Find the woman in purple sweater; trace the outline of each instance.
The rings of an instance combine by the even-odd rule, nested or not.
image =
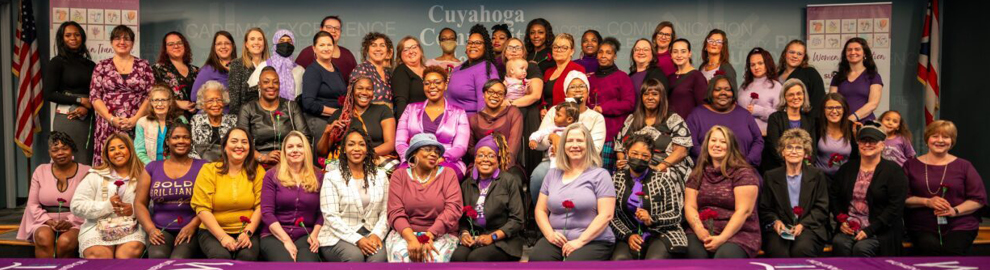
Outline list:
[[[324,221],[320,208],[320,191],[323,172],[308,164],[314,164],[310,144],[303,133],[296,131],[291,131],[282,143],[280,161],[277,167],[267,171],[263,180],[260,205],[264,226],[261,230],[261,252],[268,261],[298,261],[315,262],[319,260],[319,233]]]
[[[865,39],[856,37],[847,41],[843,49],[843,55],[837,69],[833,74],[829,89],[830,93],[840,93],[848,100],[851,111],[848,117],[853,122],[863,122],[875,119],[874,112],[879,105],[883,93],[883,82],[875,63],[872,52]]]
[[[463,178],[466,167],[461,159],[467,151],[471,135],[469,122],[466,112],[449,101],[444,95],[447,88],[447,75],[443,68],[436,66],[428,66],[424,71],[424,91],[428,101],[409,104],[399,120],[397,125],[395,138],[396,144],[395,148],[398,153],[405,153],[411,147],[410,138],[417,134],[424,133],[434,134],[439,142],[447,149],[441,157],[438,162],[454,171],[459,179]],[[400,157],[403,163],[397,169],[402,169],[411,165],[404,155]]]
[[[987,197],[984,182],[971,162],[947,153],[956,143],[957,129],[951,121],[938,120],[932,123],[925,129],[924,136],[929,152],[917,158],[913,158],[904,163],[903,167],[908,179],[908,195],[906,202],[905,225],[914,247],[914,254],[920,256],[964,256],[971,252],[973,241],[977,235],[981,218],[977,212],[986,205]]]
[[[621,45],[614,37],[607,37],[600,45],[597,53],[598,63],[598,69],[593,76],[589,76],[591,87],[591,101],[588,105],[605,117],[606,131],[605,144],[602,151],[603,163],[603,168],[611,172],[615,172],[616,154],[613,147],[613,140],[622,128],[624,122],[628,116],[635,109],[636,101],[636,92],[629,76],[615,66],[615,59]]]
[[[709,83],[702,72],[694,68],[691,62],[692,55],[690,42],[685,39],[677,39],[671,45],[670,54],[676,67],[676,71],[667,78],[670,83],[669,99],[672,110],[685,118],[689,117],[693,110],[697,107],[705,103],[706,89]],[[735,85],[729,78],[730,85]]]
[[[471,28],[466,47],[466,52],[468,60],[455,69],[450,76],[449,87],[450,91],[446,93],[447,99],[452,105],[464,109],[469,115],[473,115],[485,108],[483,89],[484,84],[491,79],[499,79],[498,69],[495,65],[492,43],[486,28],[479,23]]]
[[[708,130],[717,125],[728,127],[735,133],[735,138],[740,151],[745,159],[751,166],[758,167],[762,159],[762,152],[764,145],[763,137],[754,117],[744,108],[737,105],[735,92],[728,78],[723,75],[717,75],[713,78],[705,99],[706,103],[694,109],[692,113],[686,120],[691,135],[695,146],[702,145],[704,137]],[[692,158],[697,159],[704,148],[692,147],[691,152]]]
[[[176,123],[169,127],[165,147],[168,159],[153,161],[147,165],[138,182],[135,198],[135,211],[142,228],[147,232],[149,245],[147,249],[149,258],[157,258],[186,259],[195,258],[200,252],[199,242],[194,237],[201,222],[190,205],[194,183],[202,166],[208,162],[191,158],[191,130],[186,124]]]

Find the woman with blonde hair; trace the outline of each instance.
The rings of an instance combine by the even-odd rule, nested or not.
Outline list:
[[[145,165],[137,158],[131,139],[125,133],[112,133],[104,143],[100,155],[105,162],[91,170],[78,186],[72,200],[71,209],[74,216],[85,219],[79,235],[79,249],[85,259],[126,259],[139,258],[145,247],[145,234],[137,222],[133,205],[137,183]]]
[[[318,254],[319,244],[318,236],[323,223],[323,217],[320,212],[320,183],[323,173],[313,167],[313,157],[310,145],[304,134],[298,131],[292,131],[286,137],[281,146],[281,156],[277,167],[266,172],[262,185],[261,200],[262,220],[265,225],[261,231],[261,249],[267,261],[305,261],[314,262],[319,260]]]

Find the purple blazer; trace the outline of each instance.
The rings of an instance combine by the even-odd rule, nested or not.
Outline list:
[[[448,100],[445,103],[446,108],[437,130],[435,134],[439,142],[444,146],[446,151],[443,156],[445,160],[445,165],[452,166],[462,173],[467,170],[461,159],[467,151],[471,132],[467,114],[464,110],[452,104]],[[421,115],[425,112],[426,102],[410,103],[401,116],[397,125],[396,136],[396,150],[399,155],[402,162],[405,163],[405,152],[409,146],[409,139],[415,135],[423,132],[424,129]]]

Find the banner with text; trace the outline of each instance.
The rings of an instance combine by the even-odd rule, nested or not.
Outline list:
[[[874,112],[877,117],[889,108],[890,90],[890,85],[893,80],[890,74],[891,52],[891,22],[892,6],[891,2],[881,3],[847,4],[829,5],[808,5],[807,12],[807,50],[809,61],[820,72],[827,86],[831,81],[833,74],[844,54],[843,49],[845,42],[854,37],[860,37],[866,40],[871,50],[879,73],[884,83],[881,102]]]
[[[122,25],[128,25],[135,33],[134,47],[131,55],[140,56],[139,5],[139,0],[100,0],[96,1],[76,0],[50,0],[50,33],[51,41],[50,56],[56,56],[55,42],[57,31],[63,22],[74,21],[82,26],[87,38],[86,45],[94,61],[99,61],[113,56],[114,52],[110,40],[110,33],[115,26]]]

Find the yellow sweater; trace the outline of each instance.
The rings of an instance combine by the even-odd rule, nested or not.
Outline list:
[[[203,211],[211,211],[222,229],[229,234],[239,233],[244,225],[240,220],[241,216],[250,218],[255,208],[259,206],[263,179],[265,172],[263,168],[258,166],[254,181],[249,180],[244,171],[236,175],[219,174],[219,162],[205,164],[200,171],[194,185],[193,195],[190,204],[197,214]],[[206,229],[205,223],[200,225],[200,229]]]

